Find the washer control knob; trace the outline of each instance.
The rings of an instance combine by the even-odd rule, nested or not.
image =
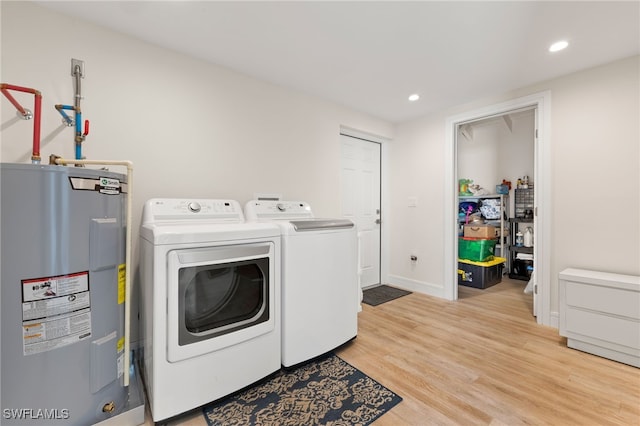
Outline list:
[[[188,209],[193,212],[196,213],[200,211],[201,209],[201,207],[199,203],[195,202],[190,202],[188,205]]]
[[[286,211],[286,208],[284,204],[280,203],[279,202],[276,206],[278,210],[282,212]]]

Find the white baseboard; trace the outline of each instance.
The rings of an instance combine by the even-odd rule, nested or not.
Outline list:
[[[445,298],[444,291],[444,287],[433,284],[409,279],[398,276],[392,275],[388,275],[388,284],[405,290],[412,291],[432,296],[441,298]]]
[[[559,312],[555,311],[557,312],[552,312],[550,313],[549,324],[548,326],[558,329],[559,329]]]

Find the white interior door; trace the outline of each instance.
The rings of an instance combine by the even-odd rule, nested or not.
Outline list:
[[[342,216],[351,220],[356,224],[358,231],[360,284],[363,289],[380,283],[381,241],[381,196],[380,176],[381,164],[381,144],[341,134],[341,145],[342,149],[341,160],[341,201]]]

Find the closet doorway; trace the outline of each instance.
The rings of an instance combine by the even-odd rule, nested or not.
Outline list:
[[[459,178],[467,177],[459,174],[458,167],[459,154],[464,158],[465,153],[460,154],[458,134],[466,131],[463,126],[473,123],[490,122],[484,120],[503,120],[508,128],[508,121],[503,116],[531,111],[534,116],[534,138],[533,171],[532,175],[535,179],[534,206],[535,223],[534,240],[535,275],[534,308],[538,324],[552,325],[550,311],[550,261],[549,257],[550,235],[549,219],[551,214],[549,132],[550,100],[550,92],[544,92],[471,111],[448,118],[446,124],[445,193],[444,191],[446,221],[444,238],[445,252],[445,284],[445,294],[448,299],[455,301],[458,297],[458,208]],[[486,177],[494,181],[486,182],[489,192],[495,193],[495,184],[506,178],[512,181],[512,189],[516,184],[509,171],[509,175],[502,176],[495,182],[497,178]],[[498,161],[499,156],[495,153],[491,161]],[[515,180],[523,172],[515,171]],[[499,174],[508,173],[507,169]],[[513,188],[509,195],[513,196]]]
[[[512,285],[524,288],[530,283],[527,292],[531,294],[534,280],[530,280],[534,265],[534,247],[532,241],[535,234],[534,200],[535,184],[535,107],[528,107],[521,110],[511,111],[504,114],[458,124],[456,137],[457,153],[457,176],[460,183],[459,201],[459,236],[489,238],[499,235],[503,238],[478,241],[458,240],[459,245],[464,243],[463,252],[469,247],[485,246],[484,253],[469,253],[471,259],[458,261],[458,285],[485,289],[503,281],[513,279]],[[481,266],[468,261],[481,261],[475,254],[488,255],[490,244],[495,242],[495,258]],[[492,236],[484,235],[487,229],[491,231]],[[498,187],[505,179],[508,183]],[[464,294],[478,294],[473,292]]]

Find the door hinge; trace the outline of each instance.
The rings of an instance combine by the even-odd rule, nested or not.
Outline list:
[[[538,129],[535,129],[535,137],[537,140],[538,136]]]
[[[538,292],[538,288],[537,284],[534,284],[533,288],[534,292],[534,294],[536,294],[537,296]]]

